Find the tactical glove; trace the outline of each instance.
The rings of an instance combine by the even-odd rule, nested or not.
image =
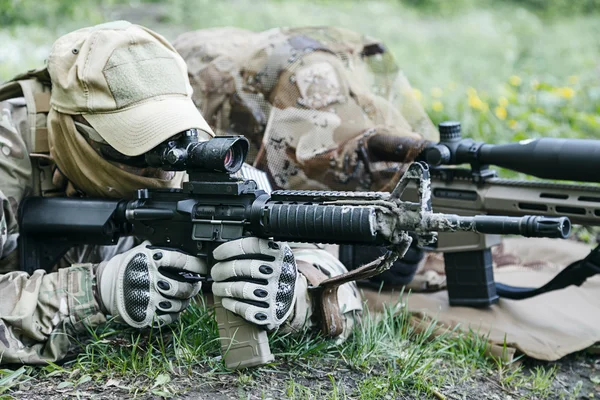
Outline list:
[[[197,274],[207,274],[208,270],[205,261],[184,253],[170,249],[153,248],[147,241],[130,250],[99,264],[97,271],[99,293],[105,310],[119,321],[137,328],[168,324],[176,320],[181,312],[189,305],[190,299],[198,293],[201,286]]]
[[[214,281],[212,288],[213,294],[222,297],[222,303],[223,307],[256,325],[264,326],[268,329],[278,328],[288,317],[292,311],[296,298],[297,268],[294,256],[290,247],[286,244],[258,238],[244,238],[225,243],[216,248],[213,253],[213,257],[217,262],[211,270],[211,275]]]

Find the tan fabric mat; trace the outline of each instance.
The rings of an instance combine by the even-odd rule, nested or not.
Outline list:
[[[407,298],[408,308],[413,314],[414,323],[424,318],[432,317],[445,326],[454,327],[458,325],[464,330],[470,328],[483,336],[488,336],[495,354],[504,344],[535,359],[551,361],[556,360],[570,353],[585,349],[600,341],[600,276],[595,276],[579,287],[574,286],[523,300],[501,299],[499,303],[487,309],[478,309],[462,307],[449,307],[446,290],[433,293],[411,293]],[[500,263],[510,262],[494,269],[496,281],[513,285],[535,287],[543,285],[555,276],[557,272],[572,262],[586,256],[592,248],[587,245],[567,240],[517,238],[505,240],[502,246],[502,254],[496,254]],[[382,311],[384,305],[394,305],[399,301],[400,291],[387,291],[379,294],[377,290],[363,289],[370,311]]]

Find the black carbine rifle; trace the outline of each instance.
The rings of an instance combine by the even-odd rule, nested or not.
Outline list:
[[[30,272],[38,268],[51,269],[69,248],[80,244],[102,245],[115,244],[121,236],[131,236],[150,241],[153,245],[180,249],[193,255],[207,257],[212,266],[212,250],[223,242],[249,236],[285,241],[323,243],[351,243],[387,246],[389,251],[372,269],[372,273],[380,272],[398,257],[402,257],[412,241],[407,231],[416,233],[419,243],[426,244],[435,241],[435,232],[479,232],[489,234],[515,234],[529,236],[567,237],[571,228],[568,218],[480,216],[463,216],[433,213],[431,207],[428,169],[425,163],[413,163],[392,192],[276,191],[270,194],[258,188],[254,181],[241,179],[234,174],[242,167],[248,150],[248,141],[242,136],[218,137],[200,143],[196,130],[190,130],[150,151],[145,157],[147,165],[165,170],[187,171],[190,180],[180,189],[139,189],[133,199],[90,199],[29,197],[22,201],[20,211],[20,255],[23,268]],[[264,330],[223,309],[217,297],[215,298],[216,315],[225,362],[230,369],[265,364],[273,359]],[[401,201],[400,196],[411,181],[416,184],[418,194],[415,202]]]

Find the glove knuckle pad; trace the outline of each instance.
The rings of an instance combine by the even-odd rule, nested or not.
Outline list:
[[[275,301],[277,306],[276,313],[276,317],[278,320],[283,318],[288,312],[293,304],[295,293],[295,287],[297,276],[297,270],[293,254],[290,248],[287,246],[283,248],[283,253],[284,253],[281,265],[281,271],[277,288],[277,292],[275,296]]]
[[[157,281],[156,286],[157,291],[163,296],[174,297],[180,297],[179,293],[183,291],[182,288],[183,283],[182,283],[165,278],[162,278]]]
[[[159,310],[170,313],[178,313],[182,311],[186,306],[186,302],[174,299],[162,299],[158,302],[157,307]]]
[[[125,268],[123,275],[123,287],[128,289],[124,293],[124,303],[125,311],[132,320],[138,323],[144,321],[147,317],[148,309],[150,302],[150,283],[149,263],[148,256],[142,253],[138,253],[131,258]]]

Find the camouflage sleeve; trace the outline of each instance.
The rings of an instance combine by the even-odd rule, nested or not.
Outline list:
[[[14,253],[17,246],[18,229],[16,216],[19,202],[26,194],[29,188],[32,174],[31,163],[27,151],[26,146],[14,120],[15,112],[17,117],[22,115],[26,120],[26,114],[21,112],[23,107],[18,108],[7,102],[0,102],[0,109],[0,231],[0,273],[16,269]]]
[[[87,326],[96,326],[107,321],[100,309],[99,300],[95,296],[95,271],[91,264],[80,264],[48,274],[41,270],[37,270],[30,276],[24,272],[11,272],[0,276],[0,290],[2,297],[0,304],[0,363],[44,364],[48,361],[55,362],[65,357],[73,344],[72,335],[85,331]]]
[[[10,203],[6,196],[0,190],[0,265],[4,271],[14,269],[14,255],[9,260],[9,256],[16,251],[18,234],[14,226],[14,218],[12,218],[13,213],[11,209]]]
[[[18,104],[5,102],[0,105],[0,294],[0,363],[19,363],[42,364],[48,361],[56,361],[65,357],[72,343],[72,335],[85,330],[85,325],[95,326],[106,321],[95,295],[95,273],[91,264],[75,265],[50,274],[39,269],[30,276],[26,273],[18,271],[19,267],[17,245],[18,232],[17,211],[20,200],[27,195],[31,186],[31,166],[26,147],[18,128],[26,129],[22,124],[25,120],[25,107]]]
[[[0,364],[9,363],[23,363],[36,364],[59,360],[65,357],[71,344],[70,335],[85,330],[85,325],[95,326],[107,321],[100,309],[98,299],[95,298],[95,273],[91,264],[74,265],[48,274],[42,270],[36,270],[32,276],[18,270],[18,261],[16,248],[18,236],[14,208],[6,195],[0,189],[0,201],[2,205],[0,212],[0,266],[3,274],[0,274],[0,290],[2,294],[0,302]]]

